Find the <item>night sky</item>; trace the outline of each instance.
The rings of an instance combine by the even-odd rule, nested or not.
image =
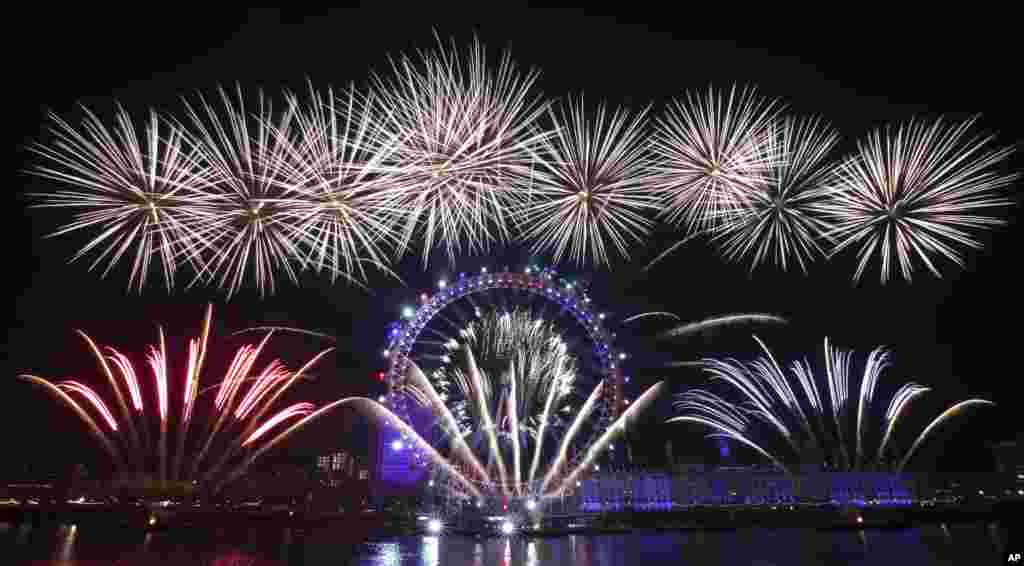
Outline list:
[[[250,95],[260,87],[275,96],[283,87],[302,92],[307,78],[319,87],[365,81],[369,70],[386,71],[387,56],[435,46],[434,33],[469,44],[475,32],[492,52],[508,47],[520,66],[540,68],[539,89],[551,99],[582,93],[589,100],[661,111],[674,96],[709,85],[754,84],[766,95],[781,98],[793,114],[821,114],[838,128],[845,139],[836,157],[855,147],[855,140],[876,126],[917,116],[965,117],[981,112],[980,129],[999,132],[999,145],[1020,145],[1023,133],[1013,39],[987,38],[970,43],[878,37],[830,35],[827,41],[776,33],[772,40],[692,41],[693,25],[657,14],[624,17],[549,11],[450,14],[434,11],[398,18],[393,10],[301,14],[283,10],[225,14],[186,11],[136,16],[122,12],[68,12],[38,13],[12,25],[40,31],[13,59],[5,74],[17,83],[8,109],[15,125],[7,224],[8,287],[16,305],[6,340],[2,383],[4,448],[19,461],[94,461],[100,451],[69,414],[40,391],[13,379],[21,371],[54,378],[73,377],[102,385],[93,360],[73,332],[76,327],[140,360],[144,346],[156,339],[155,324],[163,323],[180,359],[183,338],[195,334],[206,301],[214,300],[216,321],[213,365],[241,340],[229,332],[264,323],[284,323],[338,336],[338,354],[319,367],[317,380],[297,390],[306,398],[322,401],[381,389],[370,377],[379,370],[386,325],[397,318],[400,306],[444,275],[542,260],[514,247],[460,261],[454,270],[438,257],[425,272],[414,255],[396,268],[409,287],[381,275],[372,277],[369,292],[309,276],[297,288],[283,281],[277,294],[263,300],[250,288],[229,301],[211,289],[165,291],[158,276],[140,296],[127,291],[127,269],[115,270],[105,281],[88,271],[88,262],[65,263],[84,241],[82,236],[42,239],[69,219],[65,211],[27,210],[24,193],[54,186],[17,171],[37,161],[22,146],[46,138],[46,111],[74,118],[78,102],[108,117],[116,99],[138,117],[150,106],[181,115],[180,97],[239,82]],[[749,276],[745,264],[724,264],[710,247],[696,241],[645,273],[641,267],[678,238],[667,231],[610,270],[561,269],[591,280],[593,299],[618,318],[649,310],[671,310],[687,321],[725,312],[771,312],[790,318],[789,326],[756,329],[781,358],[820,356],[822,337],[865,354],[879,344],[893,348],[896,363],[882,378],[882,395],[911,378],[936,390],[910,408],[918,428],[954,401],[970,395],[997,400],[999,409],[977,411],[946,429],[919,456],[918,468],[987,469],[984,442],[1015,438],[1024,428],[1016,417],[1021,286],[1017,276],[1020,206],[1002,212],[1011,224],[983,236],[985,250],[968,252],[966,270],[942,263],[943,280],[919,271],[911,285],[898,279],[880,287],[877,271],[869,271],[860,285],[850,282],[856,263],[851,253],[812,265],[808,276],[764,266]],[[746,359],[757,354],[747,327],[677,344],[656,343],[650,336],[662,326],[647,324],[618,332],[635,355],[633,388],[666,376],[678,387],[703,381],[693,370],[649,371],[659,362],[727,352]],[[650,460],[656,462],[670,433],[697,455],[707,447],[696,432],[657,424],[670,414],[667,398],[647,418]],[[344,417],[325,419],[296,437],[290,451],[313,451],[324,445],[366,444],[345,434]],[[282,337],[274,351],[299,364],[327,344]],[[1024,171],[1019,154],[1011,166]]]

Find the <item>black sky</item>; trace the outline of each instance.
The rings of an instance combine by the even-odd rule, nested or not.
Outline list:
[[[180,96],[238,82],[248,91],[302,90],[307,79],[320,86],[363,82],[370,69],[385,71],[387,56],[434,46],[434,33],[468,43],[475,32],[492,51],[508,47],[519,65],[541,69],[540,88],[549,98],[584,93],[587,99],[661,110],[672,97],[706,85],[756,84],[765,95],[781,97],[795,114],[820,114],[841,129],[846,150],[871,127],[916,116],[984,114],[979,127],[998,132],[1001,145],[1019,145],[1023,135],[1013,39],[987,38],[964,42],[833,35],[826,40],[787,35],[739,41],[691,41],[694,26],[657,14],[620,17],[559,11],[425,12],[399,17],[393,11],[334,11],[305,15],[291,11],[143,13],[63,11],[57,14],[38,12],[13,25],[39,32],[11,58],[14,164],[8,191],[8,287],[16,303],[6,345],[3,386],[5,443],[24,459],[67,452],[77,459],[90,440],[41,393],[13,380],[15,374],[27,370],[46,376],[97,379],[92,361],[73,335],[74,327],[89,330],[97,340],[140,353],[155,336],[154,323],[193,332],[207,300],[214,300],[221,334],[265,322],[281,322],[338,335],[339,355],[321,368],[325,378],[304,392],[322,401],[376,387],[369,378],[378,368],[385,326],[397,316],[400,304],[450,270],[442,261],[425,272],[412,257],[399,268],[410,289],[381,276],[371,280],[373,293],[310,278],[263,301],[250,289],[226,304],[220,294],[208,290],[168,293],[154,286],[139,296],[128,293],[123,269],[102,281],[82,263],[65,264],[81,243],[80,238],[41,239],[66,220],[59,211],[26,210],[25,192],[48,185],[15,170],[33,163],[21,146],[44,137],[46,111],[72,116],[78,102],[107,114],[116,99],[137,115],[150,106],[178,112]],[[983,441],[1015,437],[1023,428],[1013,416],[1020,370],[1016,364],[1022,309],[1017,273],[1020,207],[1005,212],[1011,224],[985,236],[986,249],[968,253],[967,269],[944,265],[944,280],[920,272],[911,285],[898,280],[882,287],[873,271],[858,286],[849,282],[856,263],[849,255],[813,265],[809,276],[760,268],[751,278],[743,265],[724,265],[708,247],[691,244],[646,274],[639,269],[673,240],[666,236],[611,271],[563,269],[592,279],[594,298],[620,317],[651,309],[674,311],[688,321],[719,313],[754,311],[781,313],[792,321],[786,328],[758,331],[784,357],[819,354],[823,336],[863,352],[882,343],[894,349],[896,365],[882,378],[889,386],[911,379],[936,387],[931,400],[915,407],[923,420],[937,414],[942,404],[971,394],[995,399],[1001,407],[955,426],[931,452],[949,465],[964,463]],[[742,357],[756,353],[748,331],[739,330],[675,348],[633,337],[637,349],[685,358],[728,351]],[[521,265],[529,255],[508,249],[488,258],[467,258],[457,270],[472,271],[483,265]],[[300,444],[345,443],[328,421],[300,438]],[[298,344],[287,354],[301,359],[314,353],[316,344]],[[699,378],[683,372],[676,379],[693,382]],[[638,387],[652,378],[637,377]]]

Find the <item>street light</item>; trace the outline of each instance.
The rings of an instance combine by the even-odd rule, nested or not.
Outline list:
[[[505,520],[501,525],[501,531],[503,535],[508,536],[512,535],[515,531],[515,526],[510,520]]]
[[[427,524],[427,528],[428,532],[435,535],[440,533],[443,528],[442,522],[438,519],[434,518],[429,520]]]

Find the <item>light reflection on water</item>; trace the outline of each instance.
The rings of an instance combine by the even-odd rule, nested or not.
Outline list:
[[[400,537],[382,541],[351,545],[338,542],[344,538],[344,526],[317,530],[225,528],[221,531],[186,531],[145,533],[133,530],[105,529],[89,525],[36,526],[0,524],[0,562],[13,564],[28,562],[43,565],[81,566],[91,564],[192,566],[337,565],[356,564],[371,566],[439,566],[528,565],[623,566],[645,561],[647,566],[666,564],[861,564],[902,563],[906,564],[993,563],[1003,554],[1008,539],[1006,529],[996,524],[939,524],[899,530],[821,531],[810,529],[757,529],[667,532],[642,531],[620,535],[576,535],[546,538],[498,538],[480,539],[455,535]]]

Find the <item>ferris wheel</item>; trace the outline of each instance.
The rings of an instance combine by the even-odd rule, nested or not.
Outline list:
[[[389,392],[381,398],[381,402],[410,425],[415,420],[412,415],[417,402],[408,395],[407,385],[414,367],[435,383],[454,363],[451,354],[478,325],[485,325],[488,320],[501,322],[517,317],[555,329],[560,345],[572,350],[573,368],[580,378],[575,382],[583,396],[596,383],[593,411],[586,424],[588,433],[579,437],[579,444],[585,444],[607,430],[623,409],[623,365],[628,355],[614,346],[615,333],[609,329],[607,317],[591,298],[585,284],[560,275],[554,269],[529,266],[520,271],[504,270],[492,273],[485,268],[474,274],[460,274],[456,279],[438,281],[435,292],[419,294],[417,305],[402,308],[402,317],[388,328],[388,346],[383,352],[387,365],[385,377]],[[496,421],[506,422],[510,420],[500,407],[495,414]],[[424,465],[428,465],[423,455],[415,452],[414,459]],[[514,481],[529,484],[526,477],[516,477]],[[508,391],[496,395],[509,395]]]

